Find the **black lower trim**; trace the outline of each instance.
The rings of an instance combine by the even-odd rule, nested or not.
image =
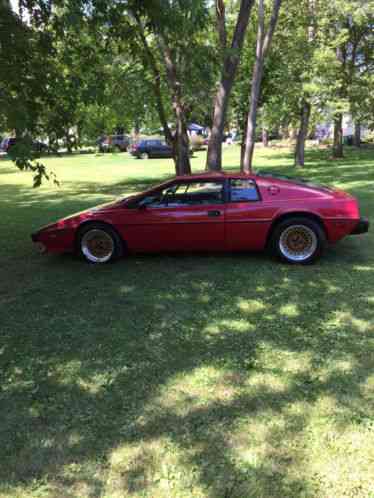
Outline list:
[[[38,240],[38,232],[35,232],[31,234],[31,238],[33,242],[37,242]]]
[[[353,235],[367,233],[369,229],[369,222],[367,219],[363,218],[361,218],[358,222],[354,229],[351,231],[351,235]]]

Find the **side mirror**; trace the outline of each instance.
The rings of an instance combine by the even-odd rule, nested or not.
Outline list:
[[[166,190],[165,194],[162,196],[161,201],[163,203],[167,205],[170,202],[168,201],[172,201],[172,200],[175,195],[176,187],[174,186]]]
[[[147,199],[143,199],[138,203],[137,208],[139,210],[144,210],[147,208],[147,204],[150,202],[147,202]]]
[[[152,196],[154,197],[146,197],[140,200],[137,206],[137,209],[146,209],[147,207],[148,206],[155,203],[160,202],[160,198],[156,196]]]

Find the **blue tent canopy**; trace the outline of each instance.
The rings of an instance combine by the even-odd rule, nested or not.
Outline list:
[[[201,126],[195,123],[192,123],[188,125],[188,130],[193,131],[200,132],[204,130],[204,127]]]

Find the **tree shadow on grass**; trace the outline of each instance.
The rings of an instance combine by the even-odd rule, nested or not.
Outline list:
[[[307,450],[301,443],[297,452],[292,450],[294,441],[302,438],[313,412],[324,397],[333,398],[337,410],[329,415],[343,428],[369,414],[369,401],[360,389],[371,372],[368,344],[374,310],[363,303],[359,310],[347,296],[353,280],[344,281],[334,270],[334,262],[306,269],[279,266],[257,256],[168,256],[134,257],[116,266],[100,269],[56,259],[48,272],[38,275],[32,293],[10,304],[3,325],[2,371],[1,481],[8,486],[31,486],[50,478],[56,493],[70,492],[83,482],[90,496],[96,496],[122,485],[125,496],[140,493],[157,497],[159,478],[177,489],[175,496],[189,489],[204,496],[219,497],[316,495],[319,491],[305,468]],[[370,280],[361,279],[361,293],[371,292]],[[26,307],[33,319],[25,322],[21,310]],[[112,455],[125,453],[115,465]],[[266,426],[261,437],[256,435],[261,424]],[[349,362],[349,370],[340,368],[341,361]],[[305,409],[293,411],[301,402]],[[161,471],[163,459],[168,469]],[[374,270],[373,260],[366,263]]]
[[[358,456],[348,445],[331,453],[322,436],[331,435],[337,440],[350,429],[364,434],[370,444],[373,405],[367,386],[373,365],[372,342],[374,311],[372,236],[348,239],[329,251],[321,262],[309,268],[283,266],[256,254],[134,256],[113,266],[95,268],[66,257],[32,257],[21,240],[31,220],[82,208],[94,198],[87,184],[86,197],[43,195],[9,185],[4,191],[3,206],[17,199],[22,221],[16,225],[18,211],[11,205],[12,235],[20,237],[10,257],[12,239],[7,236],[3,261],[13,263],[11,274],[0,280],[1,339],[0,348],[0,411],[0,489],[10,497],[17,489],[30,496],[48,487],[49,496],[165,496],[204,496],[213,498],[320,496],[330,492],[341,495],[334,482],[326,483],[310,464],[312,443],[331,460]],[[360,495],[343,473],[340,479],[351,494]],[[118,184],[118,188],[137,188],[142,179]],[[311,440],[313,430],[322,437]],[[367,186],[361,186],[370,203]],[[363,464],[354,462],[357,473]],[[96,198],[105,199],[105,189]]]

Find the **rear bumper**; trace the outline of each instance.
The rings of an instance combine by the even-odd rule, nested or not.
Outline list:
[[[369,229],[369,225],[370,225],[368,220],[364,218],[360,218],[360,219],[357,224],[351,232],[350,235],[355,235],[360,234],[367,233]]]

